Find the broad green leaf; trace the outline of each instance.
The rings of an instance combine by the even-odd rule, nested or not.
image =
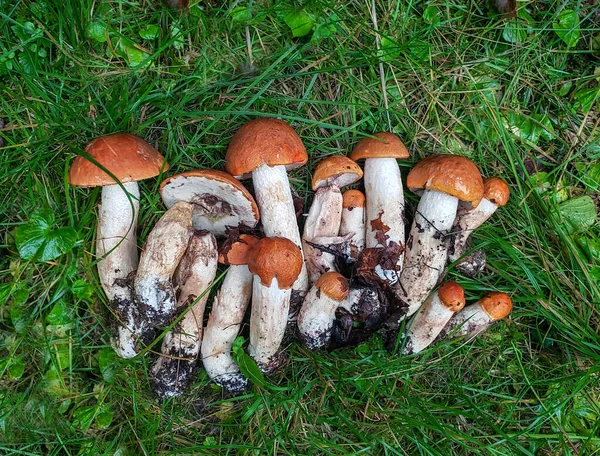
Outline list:
[[[119,41],[119,45],[120,55],[125,58],[127,62],[130,67],[137,67],[143,64],[147,64],[151,63],[148,60],[149,55],[143,51],[137,48],[135,43],[133,41],[126,38],[121,38]]]
[[[10,306],[9,311],[12,324],[14,329],[17,334],[22,335],[26,332],[26,330],[29,325],[29,320],[28,316],[25,311],[23,304],[13,301]]]
[[[429,6],[424,10],[423,14],[423,18],[425,22],[431,25],[435,25],[439,24],[440,20],[440,17],[438,9],[434,6]]]
[[[98,359],[98,364],[104,380],[108,383],[112,383],[114,380],[117,371],[115,354],[113,350],[109,348],[105,348],[100,351]]]
[[[25,364],[24,360],[20,357],[13,360],[8,369],[8,375],[10,380],[16,380],[20,378],[24,374],[25,368]]]
[[[16,229],[15,238],[17,248],[21,257],[26,260],[45,261],[52,260],[67,252],[72,249],[76,241],[76,233],[72,228],[68,227],[53,229],[54,217],[51,211],[47,210],[42,210],[32,215],[28,223],[21,225]]]
[[[261,387],[265,387],[265,380],[263,374],[254,360],[244,352],[238,353],[236,361],[240,369],[241,373],[245,376],[254,384]]]
[[[556,34],[566,43],[568,47],[572,47],[576,46],[580,38],[580,23],[578,15],[576,11],[568,9],[564,9],[559,15],[557,21],[553,23],[553,28]]]
[[[504,40],[510,43],[518,44],[523,42],[527,40],[528,33],[528,29],[527,24],[523,21],[516,19],[515,20],[507,21],[504,28],[503,35]]]
[[[600,284],[600,266],[593,266],[590,271],[590,275],[592,276],[593,280]]]
[[[97,22],[90,22],[86,29],[86,35],[87,37],[96,41],[102,43],[107,41],[107,26],[105,23]]]
[[[57,301],[54,305],[49,313],[46,318],[46,323],[53,325],[64,325],[69,323],[72,321],[71,316],[71,311],[68,305],[62,301]]]
[[[589,261],[600,261],[600,239],[587,237],[588,236],[582,236],[577,238],[577,243],[583,251]]]
[[[389,61],[398,58],[400,54],[400,47],[398,43],[394,40],[384,35],[381,39],[381,48],[378,53],[378,57],[386,61]]]
[[[97,411],[97,406],[84,406],[76,409],[73,413],[73,424],[76,426],[80,426],[82,431],[85,432],[89,429],[96,415]]]
[[[575,163],[575,167],[577,171],[577,177],[583,182],[585,186],[594,191],[598,191],[600,188],[600,163],[593,163],[588,165],[583,163]]]
[[[308,35],[311,31],[315,23],[315,19],[313,15],[301,9],[299,9],[290,11],[284,18],[285,22],[291,30],[294,37],[300,37]]]
[[[173,41],[173,45],[177,50],[181,50],[183,49],[185,44],[182,32],[177,23],[173,22],[171,26],[171,37],[175,40]]]
[[[142,29],[138,32],[141,38],[142,38],[146,40],[152,40],[157,38],[159,34],[160,30],[158,26],[153,24],[149,24],[143,29]]]
[[[551,121],[547,116],[540,114],[532,114],[531,118],[535,121],[534,124],[534,128],[539,132],[539,136],[544,139],[551,140],[555,138],[555,131],[553,125]]]
[[[61,402],[60,406],[58,407],[58,411],[61,415],[62,414],[66,413],[70,406],[72,402],[71,403],[71,399],[65,399],[65,400]]]
[[[596,101],[600,96],[600,88],[592,88],[582,89],[576,92],[574,96],[576,101],[575,106],[576,109],[580,109],[584,114],[588,114],[591,109]]]
[[[107,407],[105,407],[96,417],[96,423],[98,428],[100,429],[104,429],[108,428],[111,424],[113,419],[113,412]]]
[[[83,300],[88,300],[92,297],[94,290],[93,286],[89,283],[82,279],[78,279],[71,285],[71,290],[75,298]]]
[[[565,228],[570,234],[583,232],[590,228],[595,223],[597,215],[594,201],[588,196],[582,196],[580,197],[572,198],[561,204],[558,207],[560,218],[563,223]]]
[[[234,22],[240,23],[244,23],[248,20],[249,16],[249,12],[247,7],[243,7],[239,6],[233,9],[230,14],[231,14],[232,20]]]
[[[54,365],[58,367],[59,370],[64,370],[70,366],[71,362],[71,358],[70,347],[67,339],[63,340],[59,340],[55,341],[51,347],[54,355]]]

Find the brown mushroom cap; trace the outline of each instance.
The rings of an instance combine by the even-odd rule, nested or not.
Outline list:
[[[226,242],[219,250],[218,262],[222,264],[233,265],[246,265],[248,261],[247,257],[250,250],[259,240],[257,237],[246,234],[241,234],[238,240],[231,242]]]
[[[288,170],[304,165],[309,160],[304,144],[293,128],[283,121],[272,118],[259,118],[246,123],[235,133],[230,142],[226,154],[226,168],[229,173],[240,178],[250,177],[251,172],[263,164],[270,166],[285,165]]]
[[[448,155],[432,155],[418,162],[409,173],[407,177],[407,186],[412,191],[418,194],[424,189],[440,191],[455,197],[464,202],[471,203],[474,207],[478,205],[483,196],[484,188],[482,177],[477,167],[472,161],[465,157],[446,154]]]
[[[507,316],[512,309],[512,300],[508,294],[500,292],[491,292],[479,300],[479,304],[489,317],[493,320],[498,320]]]
[[[510,191],[508,186],[501,178],[492,177],[484,180],[484,197],[494,204],[498,206],[504,206],[507,202],[510,195]]]
[[[351,154],[350,158],[355,161],[371,158],[389,158],[404,159],[409,157],[409,152],[398,136],[389,132],[379,132],[374,134],[375,138],[364,138],[357,143]]]
[[[279,289],[289,289],[300,274],[304,260],[300,248],[290,240],[282,237],[271,237],[264,238],[255,243],[248,255],[248,267],[251,273],[259,276],[262,284],[267,287],[271,286],[273,278],[277,279]]]
[[[364,208],[366,204],[366,199],[364,193],[358,190],[351,189],[343,193],[343,208],[357,208],[361,207]]]
[[[164,157],[153,147],[141,138],[128,133],[119,133],[117,134],[100,137],[93,140],[87,145],[85,151],[101,165],[110,171],[122,183],[138,181],[157,176],[163,171],[168,170],[169,166]],[[115,180],[100,168],[82,156],[77,156],[69,169],[69,183],[76,186],[89,187],[112,185],[116,184]]]
[[[318,288],[324,294],[336,301],[341,301],[348,296],[349,288],[348,280],[339,273],[330,271],[322,274],[316,282],[314,286]]]
[[[439,288],[437,293],[441,303],[449,310],[453,312],[456,312],[460,310],[464,307],[466,303],[464,295],[464,289],[460,285],[453,281],[446,282]]]
[[[328,157],[322,160],[317,166],[313,175],[312,182],[312,189],[316,191],[319,188],[329,185],[335,180],[336,185],[341,188],[356,182],[362,178],[363,172],[357,163],[345,156],[338,155]]]

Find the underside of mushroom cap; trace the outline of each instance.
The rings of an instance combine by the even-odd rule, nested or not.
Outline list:
[[[165,205],[169,208],[179,201],[184,201],[192,204],[194,208],[193,215],[193,222],[194,228],[207,230],[216,235],[223,235],[228,229],[243,225],[250,228],[255,227],[259,219],[259,212],[255,200],[245,187],[236,179],[227,173],[215,170],[194,170],[171,176],[163,181],[160,188],[161,196]]]
[[[426,158],[417,163],[407,176],[407,187],[412,191],[419,194],[425,189],[439,191],[455,197],[466,203],[471,203],[474,207],[478,205],[483,196],[484,188],[482,177],[477,167],[472,161],[465,157],[447,154],[448,155],[433,155]]]
[[[86,147],[85,151],[97,162],[108,170],[122,183],[138,181],[157,176],[162,172],[168,170],[169,166],[164,157],[153,147],[141,138],[128,133],[120,133],[97,138],[90,142]],[[77,156],[69,169],[69,183],[76,186],[89,187],[112,185],[117,183],[114,178],[109,175],[96,165],[83,156]]]
[[[313,175],[312,182],[312,189],[316,191],[318,188],[333,184],[339,188],[341,188],[354,183],[361,179],[363,175],[363,171],[356,162],[345,156],[339,155],[325,158],[317,166]]]
[[[370,137],[361,139],[352,151],[350,158],[355,161],[372,158],[389,158],[404,159],[409,157],[409,152],[397,135],[389,132],[380,132],[373,134],[374,138]]]
[[[272,280],[276,277],[279,289],[287,289],[291,287],[299,275],[301,271],[304,261],[300,248],[289,239],[278,237],[270,237],[259,240],[250,251],[248,257],[248,267],[252,274],[259,276],[261,283],[267,287],[271,286]]]
[[[234,176],[242,178],[248,178],[253,170],[264,164],[271,166],[283,165],[289,170],[303,165],[309,160],[304,144],[293,128],[283,121],[272,118],[259,118],[251,121],[242,126],[234,135],[231,140],[225,158],[227,171]]]
[[[485,179],[484,184],[484,197],[497,206],[504,206],[508,201],[510,195],[510,191],[508,185],[500,178],[493,177]]]
[[[512,300],[508,294],[500,292],[491,292],[479,300],[481,307],[492,320],[499,320],[507,316],[512,311]]]
[[[248,253],[259,240],[257,237],[246,234],[241,234],[238,239],[232,241],[228,240],[223,244],[219,250],[218,262],[222,264],[233,265],[246,265],[248,262]]]

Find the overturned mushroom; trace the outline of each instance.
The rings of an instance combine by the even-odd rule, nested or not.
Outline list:
[[[102,194],[99,211],[96,240],[96,256],[100,259],[97,266],[100,282],[119,321],[116,326],[116,337],[113,337],[112,344],[117,354],[125,358],[133,357],[138,353],[139,347],[135,334],[140,323],[140,311],[133,302],[128,276],[137,268],[138,258],[136,233],[140,194],[137,181],[157,176],[169,167],[164,158],[157,150],[140,138],[125,132],[98,138],[89,143],[86,149],[87,154],[114,175],[114,178],[81,155],[74,160],[69,171],[69,183],[76,186],[91,187],[102,186]]]
[[[298,326],[301,339],[308,349],[317,349],[326,346],[329,342],[335,316],[335,311],[343,300],[348,296],[348,281],[340,274],[336,272],[326,272],[319,277],[315,284],[309,291],[306,296],[302,307],[298,316]]]
[[[202,336],[203,319],[205,306],[209,296],[208,291],[215,277],[217,269],[217,244],[214,236],[206,231],[198,230],[192,235],[184,255],[176,269],[173,281],[179,289],[179,296],[177,300],[177,311],[186,312],[183,318],[164,337],[161,348],[161,354],[150,368],[150,379],[153,390],[161,399],[180,395],[191,384],[198,361]]]
[[[450,281],[445,283],[425,301],[415,316],[409,324],[409,329],[406,335],[406,340],[404,348],[404,354],[411,354],[420,352],[429,346],[435,339],[455,313],[461,310],[465,305],[464,291],[462,287],[455,282]]]
[[[172,277],[187,248],[192,232],[192,205],[184,202],[178,202],[168,210],[163,215],[149,234],[141,256],[134,284],[134,294],[136,302],[145,317],[145,327],[142,331],[151,336],[155,327],[165,326],[169,324],[176,307],[176,299],[172,281]]]
[[[273,118],[259,118],[251,121],[242,126],[231,139],[225,158],[227,172],[241,179],[252,177],[255,194],[261,216],[263,228],[266,236],[288,238],[301,249],[301,241],[287,171],[304,165],[308,159],[305,147],[300,138],[292,128],[284,122]],[[309,286],[305,264],[293,288],[300,296],[304,296]]]
[[[363,250],[365,246],[365,196],[360,190],[349,190],[343,193],[342,215],[339,233],[341,237],[351,236],[346,243],[347,248],[346,253],[346,257],[351,261],[356,261]]]
[[[323,273],[336,270],[334,256],[330,253],[326,253],[311,245],[307,241],[316,244],[329,244],[341,243],[345,240],[338,236],[340,227],[343,204],[343,199],[340,189],[357,181],[362,177],[362,170],[354,161],[344,156],[331,156],[321,161],[316,168],[312,180],[312,188],[316,192],[304,227],[303,242],[304,255],[310,283],[314,284]]]
[[[364,179],[366,198],[366,247],[383,249],[394,256],[394,264],[384,269],[380,267],[376,274],[390,285],[397,282],[403,263],[403,255],[405,240],[404,217],[404,201],[402,181],[397,159],[404,159],[409,157],[408,150],[396,135],[392,133],[381,132],[374,134],[375,138],[363,138],[355,147],[351,155],[352,160],[358,161],[365,158]]]
[[[210,378],[217,384],[235,394],[240,393],[248,387],[248,381],[240,371],[231,354],[233,343],[239,332],[243,318],[252,295],[253,276],[247,265],[247,256],[249,251],[259,239],[253,236],[242,234],[238,240],[221,248],[219,256],[219,263],[228,264],[229,268],[222,285],[214,300],[204,335],[201,348],[203,364]]]
[[[475,303],[465,307],[454,315],[440,333],[437,339],[438,342],[447,337],[453,337],[466,336],[473,337],[486,330],[496,322],[506,317],[512,311],[512,300],[508,294],[500,292],[491,292]]]
[[[292,291],[292,286],[300,273],[304,262],[299,247],[293,242],[288,239],[280,237],[263,238],[256,243],[249,253],[248,258],[248,268],[254,276],[253,283],[250,329],[249,352],[263,372],[268,373],[272,372],[283,364],[284,358],[279,350],[287,324],[287,319]]]
[[[459,200],[476,207],[483,195],[483,182],[479,171],[473,162],[464,157],[452,155],[434,155],[420,161],[410,172],[407,178],[407,185],[414,193],[422,193],[406,245],[404,266],[399,282],[394,289],[396,296],[407,306],[406,317],[415,313],[436,285],[444,269],[447,260],[448,244],[447,235],[455,218]]]
[[[489,178],[484,180],[484,193],[480,203],[475,207],[466,207],[461,203],[459,205],[457,215],[453,225],[454,238],[450,245],[448,258],[449,262],[454,262],[464,255],[468,248],[467,242],[472,231],[479,227],[493,215],[497,208],[505,205],[509,199],[510,191],[506,183],[502,180],[498,178]]]

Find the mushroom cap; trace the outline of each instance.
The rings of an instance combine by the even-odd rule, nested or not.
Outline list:
[[[94,139],[86,146],[85,150],[89,155],[113,174],[122,183],[138,181],[157,176],[163,171],[168,170],[169,166],[164,157],[153,147],[141,138],[128,133],[119,133]],[[77,156],[69,169],[69,183],[76,186],[89,187],[112,185],[118,183],[110,175],[83,156]]]
[[[456,312],[460,310],[464,307],[466,303],[464,295],[464,289],[460,285],[453,281],[448,281],[441,285],[437,292],[441,303],[449,310],[453,312]]]
[[[314,286],[327,296],[336,301],[341,301],[347,297],[349,292],[349,284],[347,279],[339,273],[330,271],[322,274],[316,282]]]
[[[455,197],[464,202],[477,206],[483,196],[484,188],[482,177],[477,167],[472,161],[465,157],[447,154],[445,155],[432,155],[418,162],[409,173],[407,177],[407,187],[415,193],[420,194],[424,189],[440,191]]]
[[[223,235],[228,228],[236,227],[242,224],[250,228],[255,227],[259,220],[259,211],[255,200],[246,188],[234,177],[224,172],[215,170],[194,170],[174,175],[161,182],[160,191],[164,204],[169,208],[179,201],[184,201],[190,203],[194,206],[193,217],[193,225],[195,229],[207,230],[216,235]]]
[[[345,156],[339,155],[328,157],[322,160],[317,166],[313,175],[312,182],[312,189],[316,191],[318,188],[330,185],[334,185],[340,188],[353,184],[362,178],[363,172],[357,163]]]
[[[374,134],[375,138],[364,138],[357,143],[352,152],[350,158],[355,161],[371,158],[391,158],[404,159],[409,157],[409,152],[398,136],[390,132],[379,132]]]
[[[280,237],[268,237],[260,240],[253,246],[248,255],[248,267],[251,273],[260,277],[261,283],[267,287],[271,286],[273,278],[277,279],[279,289],[289,289],[293,284],[301,272],[304,260],[300,248],[289,239]]]
[[[510,191],[508,185],[502,179],[495,177],[484,179],[484,197],[494,204],[498,206],[504,206],[507,202],[510,195]]]
[[[493,320],[499,320],[507,316],[512,309],[512,300],[508,294],[500,292],[491,292],[479,300],[479,304],[487,315]]]
[[[219,250],[218,262],[222,264],[233,265],[246,265],[248,261],[247,257],[250,250],[259,240],[256,236],[245,234],[241,234],[238,240],[231,242],[225,242]]]
[[[302,166],[309,160],[304,144],[293,128],[283,121],[272,118],[259,118],[246,123],[235,133],[230,142],[226,154],[226,170],[231,174],[239,178],[249,178],[253,170],[264,164],[271,166],[283,165],[289,170]]]
[[[366,199],[364,193],[358,190],[351,189],[343,193],[343,208],[357,208],[361,207],[364,208],[366,204]]]

